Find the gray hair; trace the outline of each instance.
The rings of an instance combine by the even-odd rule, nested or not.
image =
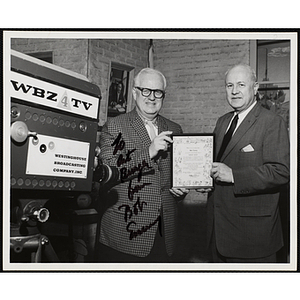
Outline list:
[[[146,74],[156,74],[162,77],[163,81],[164,89],[166,88],[167,84],[165,76],[159,71],[155,69],[149,68],[145,68],[143,69],[135,76],[134,81],[134,86],[138,86],[139,85],[140,77],[141,75]]]

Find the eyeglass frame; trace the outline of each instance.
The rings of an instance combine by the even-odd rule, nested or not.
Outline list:
[[[137,86],[133,87],[136,88],[141,91],[141,95],[144,97],[149,97],[153,92],[153,94],[155,98],[155,99],[159,99],[160,100],[164,98],[166,93],[165,91],[158,89],[152,90],[154,89],[146,88],[142,88]],[[156,97],[155,94],[156,91],[158,91],[162,92],[162,97]],[[144,90],[148,90],[150,91],[149,95],[145,96],[143,93]]]

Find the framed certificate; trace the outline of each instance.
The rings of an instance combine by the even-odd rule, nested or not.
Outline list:
[[[203,188],[213,188],[213,180],[210,175],[210,171],[214,156],[214,134],[172,134],[173,141],[172,148],[172,187],[178,188],[182,187],[190,189]]]

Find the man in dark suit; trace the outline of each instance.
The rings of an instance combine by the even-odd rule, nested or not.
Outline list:
[[[237,65],[227,72],[225,81],[227,100],[234,111],[226,114],[218,120],[215,129],[216,152],[219,156],[212,166],[211,175],[215,181],[215,189],[211,194],[208,200],[208,220],[209,238],[211,243],[214,262],[253,263],[276,263],[276,253],[283,245],[282,231],[278,205],[280,188],[289,182],[289,141],[288,132],[284,120],[279,116],[262,107],[255,99],[258,88],[254,71],[248,65]],[[222,146],[223,138],[227,130],[233,132],[231,139],[226,137],[228,144]]]
[[[136,102],[136,106],[134,110],[128,113],[112,118],[105,124],[101,133],[100,144],[100,157],[105,164],[113,167],[117,167],[120,173],[120,178],[118,183],[108,191],[108,206],[104,213],[101,222],[100,233],[99,262],[169,262],[175,248],[177,208],[177,201],[183,198],[189,190],[183,189],[176,189],[171,187],[171,168],[170,153],[171,133],[182,133],[181,126],[159,115],[165,94],[166,80],[163,74],[149,67],[140,71],[134,80],[133,97]]]

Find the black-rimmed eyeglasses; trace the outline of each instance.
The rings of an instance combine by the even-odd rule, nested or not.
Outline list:
[[[165,91],[161,90],[158,89],[154,90],[148,88],[134,87],[141,91],[142,96],[147,97],[149,97],[153,91],[154,96],[156,99],[160,99],[164,98],[165,94]]]

